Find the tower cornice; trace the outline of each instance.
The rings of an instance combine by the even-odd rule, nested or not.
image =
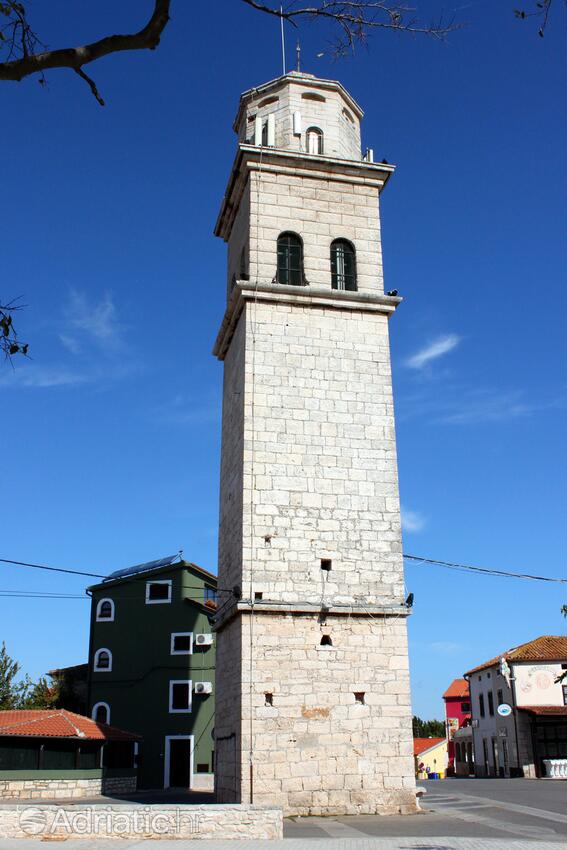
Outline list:
[[[274,283],[256,283],[248,281],[236,281],[212,352],[219,360],[224,360],[240,316],[247,302],[266,302],[333,309],[350,312],[377,313],[390,316],[403,299],[398,296],[392,296],[376,293],[344,291],[306,285],[301,287]]]
[[[331,604],[323,607],[319,604],[311,604],[307,602],[290,603],[265,600],[261,602],[246,600],[242,600],[227,607],[216,617],[212,627],[215,632],[221,631],[229,622],[239,615],[275,614],[312,617],[314,616],[337,617],[369,619],[408,618],[413,613],[405,604],[398,604]]]
[[[261,147],[240,143],[238,148],[214,231],[214,234],[228,241],[236,212],[251,171],[266,171],[316,179],[323,178],[330,181],[360,185],[374,186],[381,192],[395,169],[395,165],[345,159],[283,149]]]

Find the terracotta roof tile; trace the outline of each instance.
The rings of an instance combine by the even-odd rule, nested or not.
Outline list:
[[[468,671],[464,676],[469,676],[484,669],[497,665],[503,656],[508,662],[535,661],[567,661],[567,636],[550,636],[544,635],[524,644],[506,651],[500,655]]]
[[[417,756],[422,754],[428,750],[446,742],[445,738],[413,738],[414,756]]]
[[[457,698],[468,699],[470,694],[468,682],[464,679],[455,679],[443,695],[443,699]]]
[[[61,709],[55,710],[22,710],[0,711],[0,736],[77,738],[91,740],[133,741],[140,740],[140,736],[124,731],[115,727],[100,723],[81,715]]]
[[[518,710],[525,711],[534,715],[549,716],[567,716],[567,706],[518,706]]]

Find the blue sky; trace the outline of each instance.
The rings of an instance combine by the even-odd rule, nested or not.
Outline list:
[[[19,317],[20,334],[31,343],[32,361],[1,369],[3,490],[0,557],[103,573],[183,549],[187,559],[216,570],[221,365],[209,354],[223,310],[225,246],[211,234],[236,146],[231,126],[240,92],[281,73],[278,23],[232,0],[200,4],[177,1],[158,51],[111,57],[90,67],[108,106],[100,109],[79,77],[62,71],[49,74],[47,88],[33,79],[1,85],[3,132],[2,297],[22,295],[28,307]],[[332,61],[326,27],[302,27],[304,70],[341,80],[365,110],[364,142],[399,168],[383,196],[382,215],[386,284],[406,297],[391,324],[405,552],[461,562],[565,577],[565,439],[567,404],[565,311],[567,304],[565,45],[567,16],[559,5],[544,41],[537,37],[535,25],[514,20],[513,2],[461,4],[455,15],[468,25],[445,42],[379,33],[353,57]],[[442,690],[468,667],[539,634],[566,631],[559,609],[567,599],[567,587],[484,577],[409,564],[405,579],[416,600],[409,628],[415,712],[440,716]],[[0,598],[1,638],[31,676],[87,658],[88,602]],[[72,44],[141,24],[152,2],[104,2],[68,17],[63,0],[53,0],[48,13],[36,2],[31,19],[50,46]],[[2,565],[0,590],[82,592],[86,580]],[[431,1],[420,5],[427,19],[442,7]],[[288,52],[292,61],[296,35],[289,31]]]

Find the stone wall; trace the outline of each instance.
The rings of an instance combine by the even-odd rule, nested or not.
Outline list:
[[[257,840],[282,838],[283,822],[281,809],[256,806],[223,806],[215,805],[193,806],[167,806],[163,805],[143,806],[126,805],[100,806],[73,805],[51,806],[42,804],[35,806],[0,806],[0,839],[26,838],[35,837],[43,840],[128,838],[133,839],[147,838],[189,840],[214,839],[218,840],[241,839]]]
[[[362,292],[383,292],[383,280],[379,209],[379,183],[374,175],[368,178],[345,178],[338,167],[326,167],[324,171],[306,171],[299,176],[295,167],[275,167],[269,163],[265,163],[250,174],[250,279],[270,282],[276,273],[277,263],[277,237],[284,231],[293,231],[302,238],[304,246],[304,267],[306,279],[310,285],[331,288],[330,249],[332,240],[340,238],[349,240],[356,249],[358,290]]]
[[[249,801],[250,703],[252,712],[254,783],[254,802],[282,804],[286,814],[396,813],[416,810],[406,630],[405,618],[375,619],[356,617],[257,613],[243,616],[242,737],[242,800]],[[333,646],[320,646],[321,636],[329,634]],[[250,647],[254,655],[250,666]]]
[[[382,604],[404,603],[404,592],[394,419],[389,353],[388,319],[380,314],[264,301],[247,305],[230,349],[231,361],[226,375],[225,395],[242,390],[231,363],[246,344],[244,400],[244,444],[242,514],[231,481],[222,483],[222,504],[229,497],[235,508],[232,521],[242,523],[242,555],[234,554],[235,565],[242,560],[242,576],[231,575],[247,592],[250,585],[265,598],[282,602]],[[242,456],[237,429],[223,441],[223,470]],[[221,557],[221,585],[228,588],[226,561]],[[331,560],[331,571],[321,570],[321,560]],[[229,545],[238,546],[236,532]],[[221,525],[221,537],[227,524],[226,518]]]
[[[0,778],[0,800],[14,799],[45,800],[60,799],[86,798],[104,794],[123,794],[130,793],[136,790],[137,780],[135,776],[126,777],[110,777],[87,779],[52,779],[42,778],[9,780]]]

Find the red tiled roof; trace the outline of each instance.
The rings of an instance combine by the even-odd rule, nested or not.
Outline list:
[[[11,736],[73,738],[92,740],[133,741],[140,740],[140,736],[127,732],[112,726],[97,722],[87,717],[63,709],[55,710],[22,710],[0,711],[0,736]]]
[[[443,695],[443,699],[458,698],[462,699],[469,698],[470,695],[468,682],[464,679],[455,679]]]
[[[422,754],[428,750],[446,742],[446,738],[413,738],[414,752],[414,757]]]
[[[484,669],[497,665],[503,656],[508,661],[518,662],[523,661],[567,661],[567,636],[549,636],[545,635],[539,637],[532,641],[506,651],[500,655],[468,671],[464,676],[469,676]]]
[[[567,717],[567,706],[518,706],[518,710],[522,710],[537,716],[563,716]]]

